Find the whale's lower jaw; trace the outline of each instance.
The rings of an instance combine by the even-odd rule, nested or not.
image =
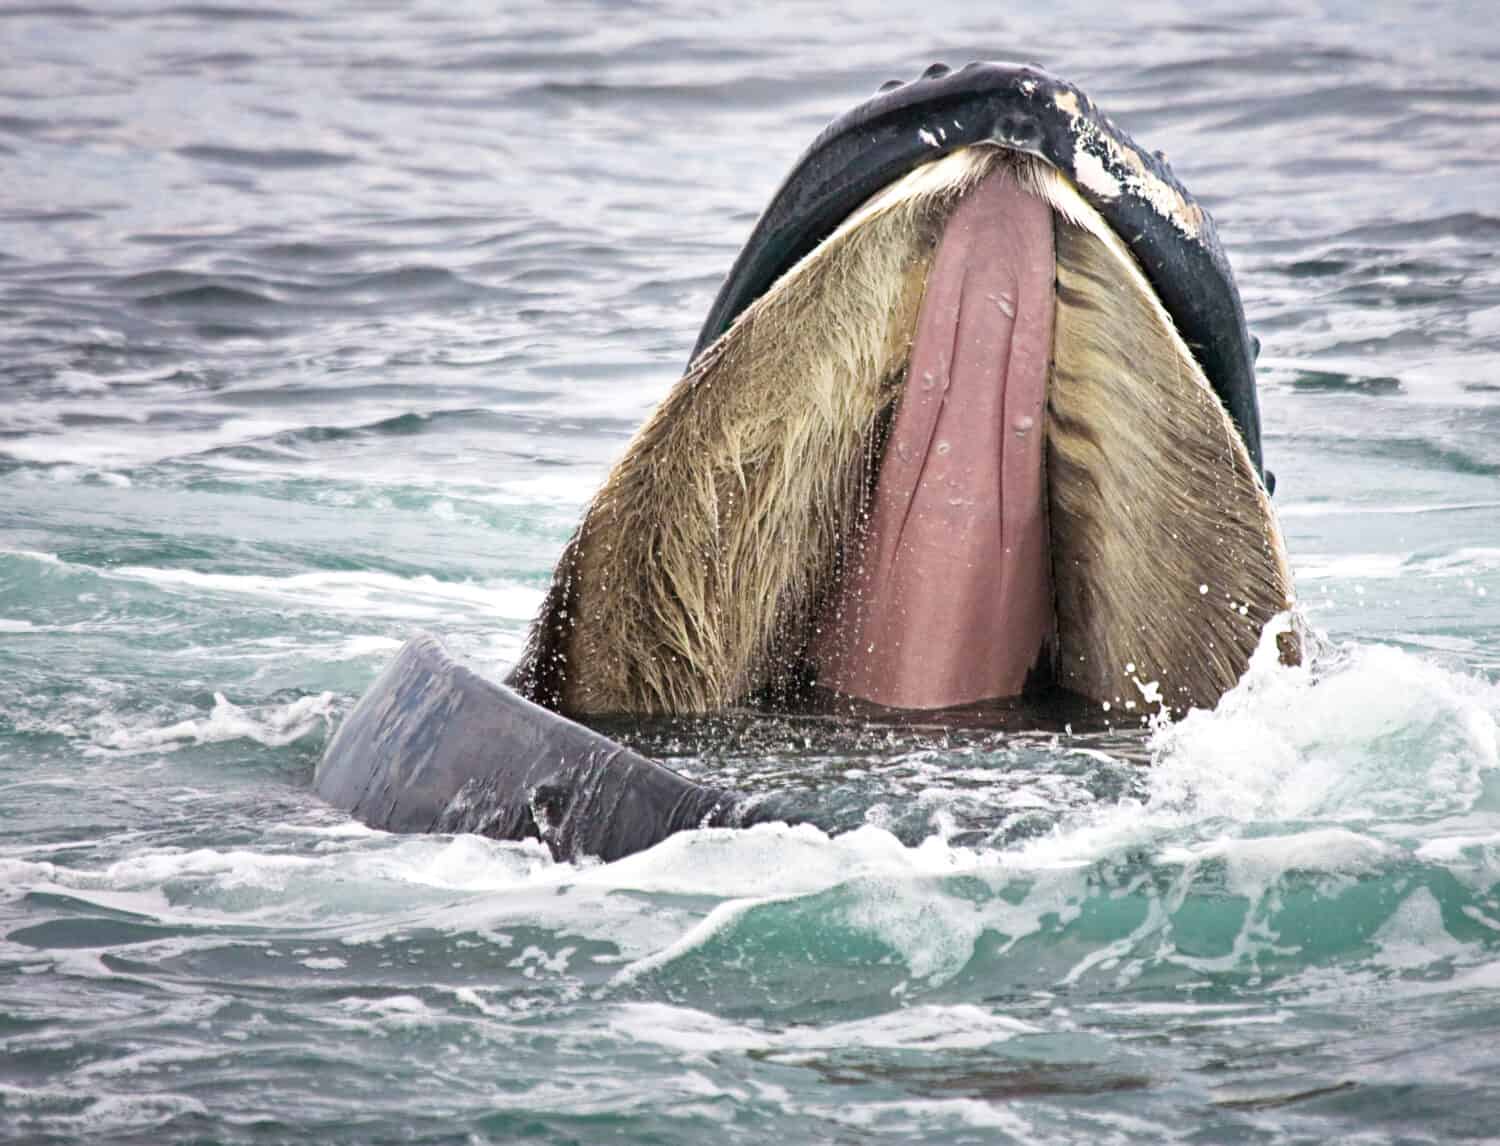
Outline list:
[[[1210,705],[1240,677],[1265,623],[1290,603],[1290,576],[1269,501],[1239,434],[1126,247],[1062,176],[1038,159],[986,146],[958,152],[916,170],[876,196],[756,302],[702,355],[633,441],[571,540],[513,683],[533,700],[568,713],[709,711],[753,700],[779,705],[810,685],[900,708],[934,708],[1015,693],[1038,679],[1136,711]]]

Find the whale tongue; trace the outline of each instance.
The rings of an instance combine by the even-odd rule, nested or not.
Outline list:
[[[1018,695],[1054,631],[1044,465],[1044,415],[1052,339],[1055,266],[1051,209],[1045,201],[1022,191],[1011,174],[997,170],[968,192],[949,217],[928,276],[903,395],[888,437],[861,551],[850,554],[843,582],[826,601],[810,651],[820,686],[895,708],[925,709]]]

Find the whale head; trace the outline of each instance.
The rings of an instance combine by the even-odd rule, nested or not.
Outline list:
[[[1157,156],[1142,151],[1073,87],[1033,67],[982,63],[952,73],[943,67],[883,92],[832,123],[799,160],[753,231],[711,309],[685,374],[632,440],[568,543],[512,684],[532,700],[568,714],[707,712],[744,704],[779,707],[844,696],[886,709],[931,710],[1059,690],[1128,712],[1210,706],[1241,676],[1267,622],[1291,604],[1291,579],[1262,464],[1252,339],[1212,221]]]

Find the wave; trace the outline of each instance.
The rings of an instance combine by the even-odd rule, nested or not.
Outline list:
[[[340,820],[273,833],[262,850],[142,853],[93,873],[15,859],[12,885],[54,884],[82,895],[195,887],[194,900],[215,918],[264,909],[295,889],[280,918],[306,923],[344,914],[352,904],[382,905],[371,938],[422,927],[457,934],[539,925],[569,942],[607,937],[621,946],[619,963],[599,984],[616,993],[669,987],[684,1003],[715,1009],[739,991],[767,1004],[788,982],[783,964],[788,947],[805,950],[816,968],[862,967],[868,991],[925,994],[963,977],[992,975],[1024,985],[1065,982],[1092,989],[1181,977],[1293,976],[1327,962],[1384,975],[1432,965],[1478,967],[1500,941],[1488,890],[1500,879],[1500,836],[1476,817],[1500,809],[1500,688],[1389,647],[1353,645],[1330,647],[1302,668],[1281,667],[1269,638],[1243,681],[1217,708],[1159,728],[1150,738],[1152,763],[1139,795],[1074,810],[1042,837],[1003,847],[959,847],[937,833],[911,846],[875,825],[833,836],[807,825],[689,831],[612,865],[553,863],[536,844],[507,844],[470,837],[392,837]],[[264,743],[282,742],[327,719],[329,699],[322,695],[249,715],[220,699],[207,719],[121,730],[112,747],[126,752],[247,735]],[[412,885],[441,886],[463,899],[436,904],[410,897]]]
[[[295,170],[318,169],[345,165],[355,161],[353,156],[311,148],[261,147],[233,147],[215,144],[195,144],[178,148],[175,153],[185,158],[262,170]]]
[[[168,592],[186,592],[194,596],[211,595],[252,596],[308,610],[359,613],[375,612],[395,619],[436,621],[452,615],[454,610],[478,610],[495,618],[530,619],[540,602],[541,590],[509,581],[445,581],[428,574],[409,577],[373,570],[333,570],[285,575],[201,572],[193,569],[144,566],[94,566],[65,561],[56,554],[22,550],[0,549],[0,556],[45,564],[67,574],[146,583]]]
[[[330,692],[300,698],[286,705],[272,707],[253,713],[232,703],[221,693],[215,691],[213,709],[207,717],[183,720],[163,727],[137,723],[131,724],[111,714],[103,714],[94,724],[90,734],[94,744],[102,748],[127,753],[164,750],[191,744],[198,745],[245,739],[270,747],[285,747],[317,732],[326,732],[331,725],[334,711],[334,695]]]

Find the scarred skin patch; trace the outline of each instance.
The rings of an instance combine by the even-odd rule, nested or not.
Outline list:
[[[1076,92],[1060,91],[1054,97],[1054,105],[1070,118],[1075,138],[1074,171],[1077,181],[1088,190],[1104,198],[1114,200],[1125,190],[1148,204],[1160,215],[1168,220],[1187,238],[1198,240],[1203,224],[1203,213],[1197,204],[1188,202],[1177,190],[1154,174],[1138,153],[1099,129],[1096,123],[1084,115]]]
[[[1100,158],[1091,152],[1087,151],[1080,140],[1074,156],[1074,175],[1079,184],[1100,197],[1112,200],[1118,198],[1122,190],[1120,182],[1113,176]]]

